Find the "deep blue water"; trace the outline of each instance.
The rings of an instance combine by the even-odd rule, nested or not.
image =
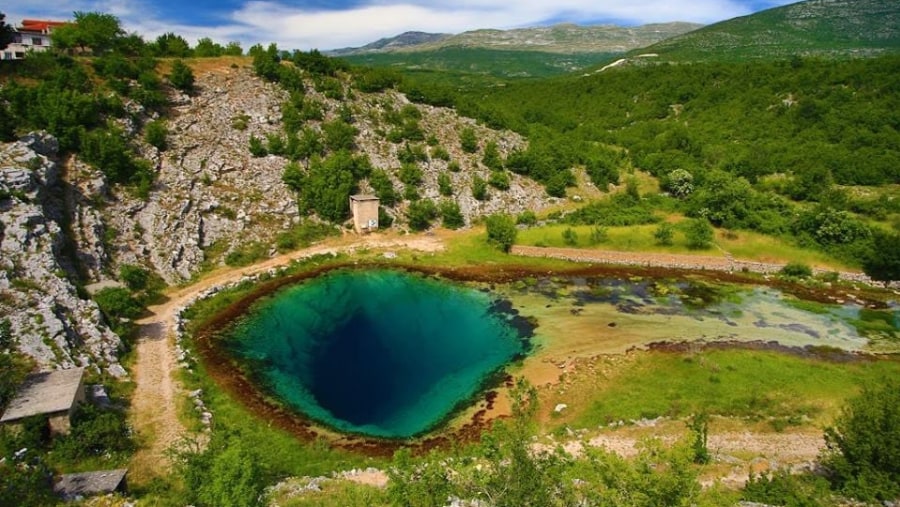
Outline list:
[[[524,351],[524,343],[505,315],[492,310],[492,296],[466,287],[390,270],[333,272],[281,291],[261,302],[231,331],[228,341],[234,353],[275,397],[316,420],[343,431],[382,437],[403,438],[421,434],[445,418],[459,402],[473,396],[488,375]]]

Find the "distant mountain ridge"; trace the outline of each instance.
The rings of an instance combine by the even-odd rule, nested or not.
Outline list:
[[[551,26],[506,30],[484,29],[465,32],[455,35],[409,32],[377,41],[359,48],[347,48],[330,51],[326,54],[338,56],[380,53],[429,51],[450,47],[496,49],[516,51],[536,51],[567,54],[580,53],[622,53],[698,29],[704,25],[682,22],[673,22],[642,25],[637,27],[622,27],[614,25],[601,25],[583,26],[572,24],[559,24]]]
[[[358,48],[343,48],[326,51],[325,53],[331,56],[339,56],[380,52],[395,51],[406,47],[432,43],[453,36],[450,34],[421,32],[418,31],[408,31],[393,37],[383,38]]]
[[[900,52],[900,3],[896,0],[809,0],[709,25],[698,30],[661,41],[631,54],[654,53],[663,59],[674,60],[734,59],[798,56],[868,56],[888,52]]]

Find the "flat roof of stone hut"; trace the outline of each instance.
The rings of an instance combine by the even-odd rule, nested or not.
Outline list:
[[[364,194],[358,194],[354,195],[351,195],[350,198],[355,201],[369,201],[376,200],[380,199],[378,197],[374,195]]]
[[[54,491],[65,500],[75,500],[86,496],[111,493],[124,488],[126,469],[111,470],[79,473],[62,475],[54,485]]]
[[[71,369],[43,372],[28,376],[18,390],[16,395],[10,402],[0,421],[0,423],[10,422],[36,415],[51,414],[70,410],[76,402],[84,371],[84,367]]]

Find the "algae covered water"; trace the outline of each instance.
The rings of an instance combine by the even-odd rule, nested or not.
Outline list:
[[[390,270],[334,272],[286,289],[261,302],[231,331],[227,341],[234,354],[271,394],[310,417],[342,431],[389,438],[404,438],[423,433],[448,416],[457,404],[475,394],[487,376],[524,351],[524,339],[487,293],[444,282]]]

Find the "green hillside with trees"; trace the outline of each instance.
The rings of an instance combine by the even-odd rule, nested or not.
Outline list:
[[[851,57],[870,56],[900,51],[900,5],[892,0],[828,0],[800,2],[713,24],[683,35],[677,36],[629,53],[633,55],[651,53],[666,61],[731,60],[786,58],[792,56]]]

